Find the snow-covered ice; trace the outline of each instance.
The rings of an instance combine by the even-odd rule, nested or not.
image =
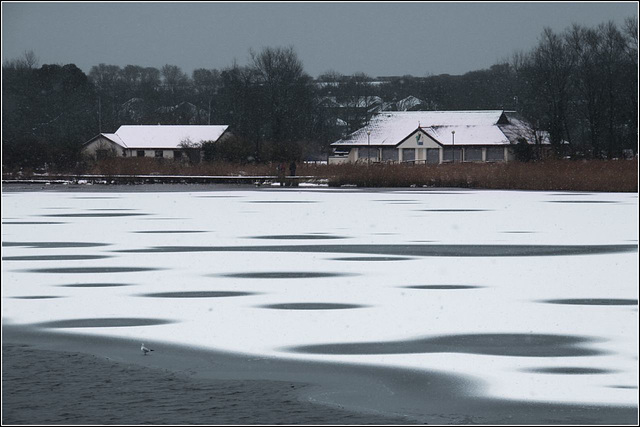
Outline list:
[[[352,191],[324,189],[268,189],[203,192],[4,192],[2,196],[3,282],[3,322],[61,328],[68,332],[132,338],[161,348],[163,341],[255,355],[404,367],[464,375],[481,382],[483,395],[537,401],[637,405],[638,349],[638,194],[443,190]],[[482,341],[488,336],[507,347],[537,348],[538,353],[514,354],[496,348],[483,351],[465,341],[438,347],[431,340],[455,340],[462,335]],[[389,245],[405,245],[465,248],[466,257],[388,253]],[[527,255],[526,247],[617,245],[612,252]],[[521,245],[526,251],[516,256],[485,256],[486,245]],[[314,251],[313,247],[330,246],[332,252]]]

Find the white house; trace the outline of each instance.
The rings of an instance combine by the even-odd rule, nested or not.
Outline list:
[[[86,155],[99,159],[109,156],[132,157],[148,157],[177,159],[186,157],[186,146],[193,148],[200,148],[201,144],[210,141],[215,142],[227,136],[228,125],[123,125],[114,133],[102,133],[92,138],[84,144],[83,151]]]
[[[334,155],[329,157],[329,164],[352,162],[405,162],[435,164],[450,162],[482,162],[509,161],[515,158],[513,146],[523,140],[537,147],[550,147],[548,133],[535,130],[512,112],[500,110],[485,110],[481,111],[448,111],[382,112],[373,117],[367,126],[332,144]]]

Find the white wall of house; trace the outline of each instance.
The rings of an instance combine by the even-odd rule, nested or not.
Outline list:
[[[415,161],[418,163],[436,164],[434,160],[437,149],[437,164],[441,164],[445,162],[445,149],[450,148],[452,146],[443,147],[423,132],[420,141],[423,144],[419,144],[415,136],[422,132],[417,131],[396,147],[397,151],[397,162],[408,162]],[[515,160],[515,156],[510,146],[456,146],[455,148],[462,151],[461,157],[456,156],[456,162],[497,162],[504,161],[506,162]],[[358,161],[363,162],[367,161],[367,146],[361,146],[359,147],[352,147],[348,156],[340,158],[330,158],[331,164],[342,163],[354,163]],[[379,147],[369,147],[371,155],[371,161],[380,161],[381,157],[381,151]],[[413,159],[410,152],[406,150],[413,150]],[[153,152],[149,155],[153,156]]]
[[[329,156],[328,159],[328,163],[329,165],[342,164],[353,163],[348,160],[348,157],[344,156]]]
[[[174,159],[176,150],[170,149],[145,149],[125,148],[103,137],[99,137],[84,147],[83,152],[87,155],[96,158],[100,151],[104,150],[104,152],[107,156],[128,157],[140,157],[139,152],[144,153],[144,157],[155,158]],[[187,154],[182,150],[182,158],[186,158]],[[161,157],[156,156],[156,151],[161,152]]]
[[[90,143],[86,145],[83,149],[84,153],[89,156],[94,157],[98,156],[98,151],[105,150],[111,156],[123,156],[127,150],[121,146],[106,138],[102,136],[100,136]]]
[[[145,157],[155,158],[159,158],[174,159],[176,150],[170,149],[154,150],[156,149],[131,149],[127,155],[131,157],[141,157],[138,152],[143,152]],[[156,151],[161,152],[161,156],[156,156]],[[182,152],[182,156],[185,157],[186,153]]]
[[[358,155],[359,155],[357,146],[351,149],[349,153],[348,160],[349,162],[354,163],[358,160]]]
[[[399,162],[414,160],[420,162],[426,161],[427,157],[427,149],[437,149],[441,151],[441,145],[439,144],[428,135],[421,130],[417,130],[410,135],[400,144],[397,147],[399,151]],[[408,152],[403,150],[411,150],[415,150],[413,154],[413,159],[407,156]],[[442,163],[442,155],[440,152],[439,157],[439,162]]]

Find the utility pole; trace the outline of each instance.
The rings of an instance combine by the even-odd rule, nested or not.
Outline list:
[[[367,150],[367,166],[371,165],[370,164],[370,137],[371,131],[369,130],[367,130],[367,137],[368,141]]]
[[[452,137],[452,149],[453,159],[453,163],[455,163],[455,156],[456,158],[455,151],[455,130],[453,130],[451,131]]]

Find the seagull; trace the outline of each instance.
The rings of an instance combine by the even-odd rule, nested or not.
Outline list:
[[[144,343],[142,343],[141,348],[142,353],[146,356],[148,352],[155,351],[152,349],[148,349],[150,348],[145,347]]]

